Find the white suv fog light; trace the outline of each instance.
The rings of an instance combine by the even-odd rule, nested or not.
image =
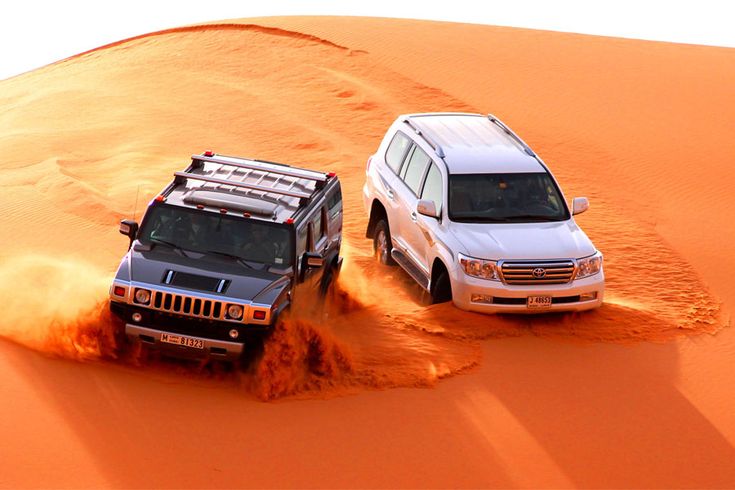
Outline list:
[[[588,293],[580,294],[579,299],[580,302],[584,301],[588,301],[595,300],[597,297],[597,292],[590,292],[592,293]]]
[[[239,334],[238,330],[234,329],[231,329],[229,332],[229,336],[233,339],[234,339],[238,338]]]
[[[142,318],[142,316],[140,313],[136,312],[132,314],[132,320],[137,323],[141,322]]]
[[[493,297],[491,296],[486,295],[482,294],[471,294],[471,302],[476,303],[483,303],[492,304],[493,302]]]

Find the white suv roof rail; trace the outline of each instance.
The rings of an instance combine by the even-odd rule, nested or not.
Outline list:
[[[487,116],[490,121],[496,125],[508,135],[510,136],[521,145],[526,153],[530,156],[535,157],[535,154],[528,145],[500,120],[492,114],[488,114]]]
[[[417,135],[422,137],[434,150],[439,158],[445,159],[445,153],[443,149],[439,144],[435,143],[433,139],[424,132],[417,127],[411,122],[410,117],[403,118],[403,122],[409,126]]]

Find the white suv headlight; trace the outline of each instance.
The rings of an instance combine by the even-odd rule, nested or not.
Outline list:
[[[599,252],[596,252],[594,255],[577,260],[578,272],[576,278],[583,278],[591,276],[598,273],[602,268],[603,255]]]
[[[500,281],[496,261],[478,259],[465,256],[462,253],[458,254],[459,263],[466,274],[470,276],[488,280]]]

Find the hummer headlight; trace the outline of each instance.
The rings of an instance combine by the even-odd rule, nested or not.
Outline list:
[[[465,256],[462,254],[458,254],[459,261],[462,268],[467,275],[483,279],[499,281],[500,279],[497,268],[497,264],[495,261],[479,259]]]
[[[145,305],[149,304],[151,296],[150,290],[138,288],[135,292],[134,298],[136,303],[140,304]]]
[[[231,304],[227,308],[227,314],[229,318],[234,320],[238,320],[242,319],[243,315],[243,308],[241,305]]]
[[[602,268],[603,255],[599,252],[596,252],[594,255],[577,260],[578,272],[576,278],[583,278],[591,276],[598,273]]]

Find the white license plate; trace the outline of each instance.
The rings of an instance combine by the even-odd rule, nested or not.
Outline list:
[[[163,333],[160,340],[166,343],[184,346],[199,349],[203,349],[204,345],[203,340],[184,336],[182,336]]]
[[[550,308],[552,305],[552,296],[528,296],[527,299],[527,308]]]

